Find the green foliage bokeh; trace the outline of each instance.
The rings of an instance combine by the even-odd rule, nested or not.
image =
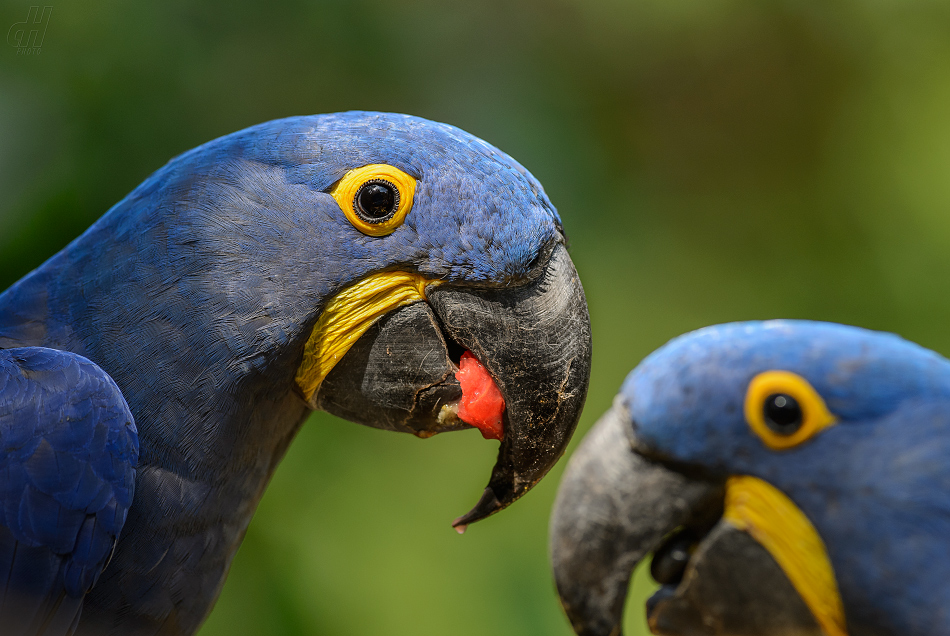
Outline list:
[[[434,0],[157,3],[91,0],[54,5],[39,55],[21,56],[10,46],[0,49],[0,290],[42,263],[170,157],[217,136],[276,117],[353,109],[402,111],[458,125],[511,153],[541,180],[563,217],[590,305],[595,343],[591,391],[575,443],[607,407],[624,376],[645,354],[684,331],[718,322],[779,317],[831,320],[896,332],[943,353],[950,351],[950,4],[941,1],[559,0],[439,2]],[[525,499],[459,538],[448,523],[473,504],[487,480],[496,447],[470,431],[423,440],[370,430],[317,414],[304,428],[272,482],[202,636],[232,634],[333,635],[568,635],[547,567],[547,519],[563,463]],[[625,623],[630,634],[644,634],[642,605],[651,584],[638,574]],[[29,2],[0,3],[0,28],[26,19]]]

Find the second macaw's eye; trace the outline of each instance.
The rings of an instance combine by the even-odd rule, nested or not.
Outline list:
[[[747,389],[744,408],[746,420],[753,432],[772,450],[782,450],[792,448],[810,439],[822,430],[836,423],[836,419],[829,410],[822,397],[806,379],[795,373],[783,370],[771,370],[760,373],[751,380]]]
[[[766,399],[764,405],[764,421],[769,429],[781,435],[792,435],[801,428],[804,419],[800,405],[790,394],[770,394]]]
[[[399,192],[395,185],[385,180],[373,180],[362,185],[356,195],[354,203],[354,211],[362,220],[368,223],[381,223],[392,217],[399,205]]]

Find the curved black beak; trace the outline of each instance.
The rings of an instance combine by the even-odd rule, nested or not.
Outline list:
[[[406,306],[381,319],[357,341],[324,380],[313,402],[317,407],[350,420],[385,429],[410,432],[423,437],[469,426],[458,420],[453,407],[462,394],[454,375],[460,351],[470,350],[486,368],[505,399],[504,436],[489,483],[475,508],[452,524],[459,528],[500,511],[525,493],[545,475],[563,453],[576,426],[587,393],[591,352],[591,331],[585,296],[575,269],[563,245],[557,243],[540,273],[524,284],[501,288],[475,288],[447,283],[427,288],[428,302]]]
[[[618,401],[595,425],[572,456],[562,479],[552,515],[550,534],[550,549],[555,579],[561,603],[576,633],[582,636],[619,636],[625,599],[630,578],[636,565],[659,546],[668,533],[696,517],[696,510],[714,510],[722,498],[722,487],[709,483],[692,481],[677,473],[645,459],[633,451],[634,438],[626,408]]]
[[[636,436],[626,408],[619,400],[592,429],[570,460],[562,480],[551,520],[551,557],[559,598],[576,634],[583,636],[620,636],[628,583],[636,565],[654,552],[653,575],[668,569],[656,563],[671,544],[687,533],[695,538],[685,568],[669,580],[660,580],[663,586],[647,603],[648,622],[653,633],[668,636],[754,636],[788,634],[819,636],[823,633],[811,612],[769,552],[746,533],[720,518],[725,490],[720,482],[687,475],[635,453]]]

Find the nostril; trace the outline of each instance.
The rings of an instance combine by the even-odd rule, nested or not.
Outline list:
[[[665,585],[677,585],[682,579],[688,562],[697,542],[695,535],[690,530],[682,530],[670,536],[655,552],[650,567],[651,575],[658,584]]]

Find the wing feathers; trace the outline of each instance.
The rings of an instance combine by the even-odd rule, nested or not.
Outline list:
[[[5,636],[64,636],[74,632],[85,594],[89,591],[108,562],[132,500],[139,442],[130,411],[117,386],[105,372],[90,361],[72,353],[34,347],[0,350],[0,622]]]

